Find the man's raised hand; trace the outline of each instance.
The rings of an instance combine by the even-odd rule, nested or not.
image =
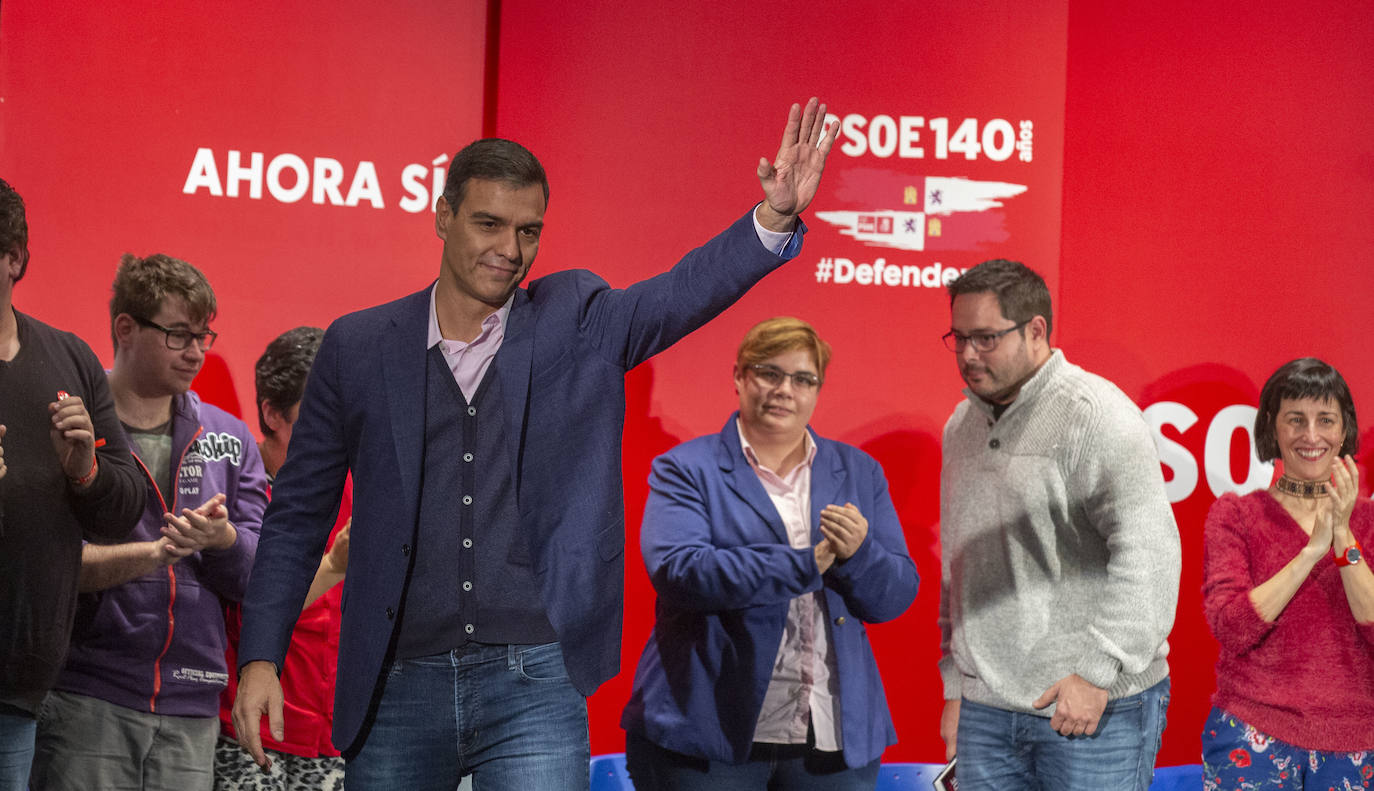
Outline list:
[[[825,129],[826,107],[813,96],[803,109],[800,105],[792,104],[776,159],[771,163],[761,157],[757,172],[766,197],[755,216],[766,229],[781,232],[791,231],[795,224],[795,217],[807,207],[816,194],[827,157],[837,135],[838,123],[832,125],[829,131]]]

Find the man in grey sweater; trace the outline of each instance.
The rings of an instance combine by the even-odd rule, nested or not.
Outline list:
[[[1180,542],[1153,441],[1138,408],[1113,384],[1074,365],[1049,344],[1053,312],[1044,279],[1020,263],[996,260],[977,265],[950,284],[952,327],[943,340],[956,355],[967,398],[957,406],[944,429],[941,486],[942,577],[940,615],[944,705],[940,731],[950,758],[957,752],[960,789],[1148,789],[1168,702],[1167,636],[1173,624],[1181,565]]]

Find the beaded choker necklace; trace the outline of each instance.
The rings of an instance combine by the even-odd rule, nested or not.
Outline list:
[[[1284,473],[1274,483],[1275,488],[1284,493],[1299,497],[1310,499],[1326,497],[1329,493],[1326,482],[1321,481],[1302,481],[1291,478]]]

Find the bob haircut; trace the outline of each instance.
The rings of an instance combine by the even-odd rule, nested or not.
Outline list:
[[[1346,381],[1335,368],[1316,358],[1308,357],[1293,360],[1283,365],[1272,374],[1262,388],[1254,429],[1256,452],[1261,461],[1270,461],[1280,456],[1276,435],[1276,422],[1283,399],[1313,398],[1319,401],[1332,400],[1341,411],[1344,439],[1339,452],[1341,456],[1357,453],[1359,441],[1358,425],[1352,397]]]
[[[765,320],[757,324],[747,332],[738,349],[736,364],[737,369],[760,363],[779,354],[799,349],[810,352],[818,369],[817,374],[823,383],[831,352],[831,346],[821,338],[810,324],[797,318],[783,316]]]

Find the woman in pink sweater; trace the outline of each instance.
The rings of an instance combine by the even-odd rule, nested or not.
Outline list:
[[[1374,575],[1360,545],[1374,546],[1374,502],[1358,497],[1358,470],[1353,458],[1359,438],[1349,386],[1334,368],[1313,357],[1285,363],[1264,384],[1255,425],[1256,451],[1262,460],[1282,458],[1283,473],[1268,490],[1219,498],[1208,514],[1205,531],[1204,611],[1220,646],[1214,706],[1202,733],[1205,789],[1364,789],[1374,787]]]

